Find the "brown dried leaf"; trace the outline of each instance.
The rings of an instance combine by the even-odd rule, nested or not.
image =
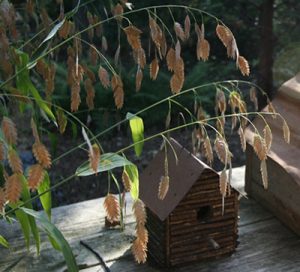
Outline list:
[[[66,39],[68,36],[70,32],[71,28],[71,22],[69,20],[65,20],[65,21],[62,27],[59,29],[58,34],[60,38]]]
[[[223,135],[224,135],[225,122],[225,118],[224,115],[222,115],[218,117],[216,121],[216,127],[220,134]]]
[[[262,160],[260,164],[260,168],[262,179],[263,185],[266,190],[268,187],[268,176],[267,167],[266,160]]]
[[[118,45],[117,49],[114,56],[114,61],[115,65],[117,65],[119,61],[120,51],[120,45]]]
[[[100,65],[98,72],[98,74],[100,81],[104,88],[108,88],[110,86],[110,82],[109,75],[106,69]]]
[[[171,78],[170,82],[170,86],[172,93],[177,94],[175,93],[179,93],[183,86],[184,80],[184,76],[183,78],[179,76],[176,74],[174,74]]]
[[[65,131],[67,124],[67,118],[64,113],[62,109],[58,109],[56,113],[57,119],[59,130],[59,131],[62,135]]]
[[[43,180],[45,175],[45,172],[43,168],[40,164],[36,164],[31,166],[30,166],[28,174],[28,184],[29,188],[33,190],[37,189],[40,184]]]
[[[168,51],[166,58],[167,66],[169,71],[174,71],[176,63],[176,53],[174,49],[172,48],[171,47]]]
[[[240,137],[241,146],[244,153],[246,150],[246,140],[244,131],[242,127],[240,125],[238,132],[238,133]]]
[[[158,192],[158,198],[161,200],[163,200],[166,196],[168,192],[169,188],[169,176],[162,176],[160,180]]]
[[[143,242],[139,239],[138,238],[134,240],[132,247],[132,252],[137,263],[145,263],[147,258],[147,252],[146,254],[147,248]]]
[[[197,46],[197,58],[198,60],[202,59],[203,61],[207,61],[210,53],[210,46],[207,40],[205,39],[198,39]]]
[[[52,162],[51,161],[51,157],[46,147],[46,146],[39,142],[35,142],[32,147],[32,149],[34,156],[39,163],[46,169],[51,167]]]
[[[21,160],[16,151],[12,148],[10,148],[10,150],[8,152],[8,161],[13,173],[23,174],[23,165]]]
[[[100,159],[100,149],[98,145],[93,143],[92,148],[89,152],[89,159],[90,167],[97,175]]]
[[[226,104],[227,106],[226,99],[225,95],[223,91],[219,89],[217,89],[216,94],[216,103],[221,113],[224,114],[226,110]]]
[[[136,85],[136,92],[140,91],[141,87],[141,85],[143,77],[143,73],[141,68],[139,65],[136,75],[136,83],[135,81]]]
[[[21,174],[19,174],[15,173],[7,178],[5,185],[5,198],[11,203],[16,203],[19,199],[21,194],[22,188],[21,178]]]
[[[11,119],[7,117],[3,117],[1,126],[3,135],[7,143],[11,145],[15,145],[17,142],[17,132],[16,127],[14,123]]]
[[[206,118],[207,120],[207,117],[205,111],[204,111],[202,106],[200,106],[197,110],[197,120],[202,122],[203,123],[207,123]]]
[[[131,189],[131,182],[129,177],[126,171],[123,171],[122,176],[123,185],[126,192],[129,192]]]
[[[31,118],[31,125],[32,133],[36,142],[40,142],[40,140],[38,130],[35,122],[33,118]]]
[[[264,141],[266,146],[267,152],[270,150],[272,142],[272,133],[270,128],[267,124],[267,127],[266,125],[263,131],[264,135]]]
[[[92,82],[89,78],[87,78],[84,83],[85,89],[87,94],[86,97],[86,103],[89,109],[89,110],[93,110],[94,108],[94,102],[95,92]]]
[[[200,40],[202,36],[200,27],[199,26],[196,22],[195,24],[195,30],[198,40]]]
[[[122,17],[124,10],[121,4],[118,3],[113,9],[113,12],[112,12],[115,17],[116,15],[116,20],[120,23],[122,21]]]
[[[128,42],[132,48],[133,50],[137,50],[141,48],[141,43],[140,36],[142,32],[142,31],[135,27],[136,26],[131,25],[123,29],[126,34]]]
[[[213,152],[210,140],[208,136],[207,136],[204,141],[203,143],[205,151],[205,156],[209,164],[211,165],[213,161]]]
[[[134,52],[136,62],[143,70],[146,64],[146,56],[145,52],[143,48],[141,48],[135,51]]]
[[[108,45],[106,37],[103,35],[102,38],[101,42],[102,46],[102,51],[106,52],[108,48]]]
[[[144,225],[142,225],[138,224],[136,228],[136,233],[137,239],[138,239],[145,245],[147,245],[149,239],[148,232]]]
[[[253,139],[253,146],[254,150],[258,157],[261,161],[266,159],[267,157],[267,148],[263,138],[258,135],[259,134],[254,134]]]
[[[227,174],[225,169],[221,172],[219,182],[220,192],[223,197],[227,196],[226,195],[228,182],[227,181]]]
[[[112,77],[111,84],[113,90],[114,96],[115,104],[117,108],[118,109],[122,108],[123,104],[124,97],[123,84],[123,83],[120,77],[116,74],[115,73]]]
[[[239,55],[239,54],[235,38],[234,38],[232,34],[232,38],[229,41],[228,45],[227,46],[227,55],[229,58],[236,59]]]
[[[222,139],[217,137],[214,144],[214,150],[215,150],[218,157],[220,161],[224,164],[225,164],[230,162],[232,157],[233,157],[232,153],[229,151],[228,146],[224,139]]]
[[[89,79],[94,83],[96,82],[96,78],[94,72],[90,69],[89,69],[87,65],[83,65],[84,72]]]
[[[161,29],[155,20],[150,16],[149,17],[149,22],[150,32],[151,38],[155,45],[159,53],[159,54],[161,58],[162,51],[164,51],[163,48],[165,45],[165,38]]]
[[[146,213],[144,204],[142,200],[139,199],[135,201],[132,208],[136,219],[137,225],[142,224],[140,225],[145,225],[146,221]]]
[[[268,104],[268,112],[271,113],[272,113],[272,114],[273,119],[277,119],[275,118],[277,117],[275,108],[274,108],[272,103],[270,101]]]
[[[184,80],[184,62],[182,58],[180,57],[177,59],[176,60],[174,70],[174,74],[176,74],[176,75]]]
[[[189,40],[190,33],[191,23],[189,15],[186,15],[184,23],[184,31],[186,41],[188,38]]]
[[[181,47],[180,42],[178,39],[175,47],[175,51],[176,61],[180,58],[181,51]]]
[[[107,216],[107,220],[111,223],[118,221],[119,217],[120,210],[119,203],[117,199],[114,195],[110,194],[108,194],[105,198],[104,203],[104,207],[106,211]]]
[[[71,111],[73,112],[77,111],[81,102],[80,93],[80,84],[73,84],[71,87]]]
[[[250,68],[248,62],[244,57],[240,56],[238,56],[237,63],[238,63],[238,67],[241,72],[243,76],[249,76],[250,74]]]
[[[218,37],[222,42],[225,47],[227,48],[227,47],[229,43],[232,39],[232,35],[233,36],[230,30],[226,27],[222,25],[218,24],[216,28],[216,33]]]
[[[283,128],[282,126],[283,130],[283,134],[285,142],[289,144],[290,142],[290,130],[288,125],[286,121],[284,119],[283,124]]]
[[[159,63],[157,59],[158,58],[154,58],[150,64],[150,77],[152,80],[156,80],[159,70]]]
[[[185,33],[180,23],[176,22],[174,24],[174,30],[176,34],[176,36],[180,38],[183,42],[185,39]]]

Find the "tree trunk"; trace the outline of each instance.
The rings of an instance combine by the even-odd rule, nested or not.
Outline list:
[[[274,4],[274,0],[265,0],[260,7],[260,14],[259,18],[260,32],[259,58],[258,77],[258,85],[267,93],[270,98],[273,94],[273,75],[272,71],[273,65],[273,18]],[[266,103],[265,97],[264,99],[260,101],[260,107],[264,106]]]

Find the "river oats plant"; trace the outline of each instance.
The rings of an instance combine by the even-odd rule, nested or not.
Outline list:
[[[207,61],[210,56],[210,45],[205,29],[207,25],[215,27],[215,37],[223,44],[229,58],[233,59],[243,76],[250,75],[250,68],[246,58],[240,55],[236,38],[229,28],[218,18],[200,9],[177,5],[161,5],[134,9],[134,5],[125,0],[111,1],[106,5],[102,3],[95,8],[94,0],[79,2],[70,11],[65,12],[64,2],[60,0],[50,4],[52,10],[37,1],[29,0],[17,9],[7,0],[2,0],[0,4],[0,76],[1,104],[0,165],[0,206],[1,218],[11,223],[13,218],[19,221],[28,248],[32,234],[38,253],[40,249],[40,236],[36,221],[40,221],[40,226],[47,233],[54,248],[62,251],[70,271],[78,271],[75,259],[68,244],[60,232],[51,222],[51,190],[69,181],[76,176],[100,175],[104,171],[108,172],[109,182],[114,182],[119,190],[118,198],[108,190],[104,203],[108,223],[124,226],[125,192],[129,192],[133,200],[133,210],[136,220],[136,237],[132,245],[132,252],[137,263],[145,263],[147,256],[148,233],[145,224],[147,219],[144,204],[139,198],[139,174],[137,166],[126,158],[126,150],[134,148],[136,156],[140,156],[144,143],[156,137],[162,137],[164,150],[173,149],[168,137],[171,132],[187,127],[191,127],[193,148],[194,153],[203,152],[208,164],[211,164],[216,156],[225,166],[220,175],[220,192],[223,197],[223,205],[229,192],[232,156],[224,132],[225,122],[231,122],[232,129],[237,129],[240,136],[242,150],[246,149],[245,129],[248,124],[255,131],[253,142],[254,149],[261,162],[262,179],[266,189],[268,184],[266,160],[272,141],[272,132],[264,116],[270,115],[281,120],[283,124],[284,139],[289,143],[289,129],[286,122],[274,109],[270,101],[267,112],[258,113],[256,91],[266,93],[254,84],[244,80],[230,80],[207,83],[187,89],[183,89],[185,80],[185,63],[181,51],[186,42],[194,43],[194,57],[200,61]],[[136,67],[135,86],[136,92],[143,92],[143,77],[150,77],[154,82],[165,65],[170,74],[169,85],[162,91],[169,92],[168,96],[135,113],[127,113],[121,121],[95,135],[77,115],[79,108],[87,107],[89,112],[96,110],[95,97],[99,87],[109,90],[117,111],[123,108],[127,91],[123,81],[124,73],[122,65]],[[58,133],[63,134],[71,122],[81,128],[84,142],[60,155],[59,159],[85,146],[87,147],[87,161],[81,165],[73,175],[51,185],[50,178],[51,165],[58,162],[58,158],[52,160],[48,145],[42,141],[41,133],[51,125],[55,124]],[[29,112],[31,116],[31,127],[33,138],[32,152],[36,160],[35,164],[24,170],[18,149],[18,133],[13,116],[13,111]],[[113,153],[105,152],[101,142],[101,137],[126,122],[130,127],[133,143]],[[163,104],[168,106],[165,130],[144,139],[144,123],[140,115]],[[66,70],[69,106],[65,107],[60,106],[58,97],[60,90],[56,75],[58,66]],[[205,111],[205,104],[201,103],[200,91],[208,87],[215,93],[216,116],[208,116]],[[166,155],[164,168],[165,172],[161,178],[156,201],[164,199],[172,182],[169,178],[168,160]],[[171,127],[172,105],[181,108],[189,118],[184,124]],[[265,121],[265,127],[262,133],[257,130],[251,122],[251,115],[257,115]],[[194,109],[179,103],[177,98],[192,94],[194,98]],[[33,211],[32,201],[39,198],[45,213]],[[245,100],[246,96],[253,102],[255,111],[249,113]],[[147,18],[141,26],[134,22],[135,14]],[[124,170],[120,181],[114,174],[114,169],[120,167]],[[108,30],[112,26],[116,28],[115,37],[109,40]],[[10,247],[4,236],[0,236],[0,243],[6,247]],[[54,11],[53,4],[58,8],[57,19],[52,19]],[[215,135],[214,139],[210,136],[207,131],[212,131]],[[250,89],[246,94],[240,90]],[[175,12],[179,17],[175,19]]]

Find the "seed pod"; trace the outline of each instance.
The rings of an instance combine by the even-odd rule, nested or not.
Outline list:
[[[32,147],[32,150],[34,155],[36,159],[41,165],[42,167],[46,168],[50,168],[52,163],[51,161],[51,157],[46,147],[46,146],[39,142],[35,142]]]
[[[161,200],[163,200],[166,196],[168,192],[169,188],[169,176],[162,176],[159,184],[158,194],[158,198]]]
[[[17,132],[16,127],[14,123],[11,119],[7,117],[3,117],[1,125],[2,126],[2,130],[4,137],[8,144],[13,145],[15,145],[17,142]]]
[[[118,200],[117,199],[114,195],[110,194],[108,194],[105,198],[104,203],[104,207],[106,211],[107,216],[107,220],[111,223],[118,221],[120,209]]]

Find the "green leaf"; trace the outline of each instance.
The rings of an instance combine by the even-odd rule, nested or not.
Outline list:
[[[131,165],[132,163],[125,158],[117,154],[113,153],[106,153],[101,155],[97,173],[103,172],[106,171],[111,170],[118,167],[122,167],[126,165]],[[85,176],[94,175],[95,173],[90,167],[90,166],[89,162],[86,162],[80,166],[76,171],[76,175],[81,176]]]
[[[78,131],[77,126],[75,122],[71,121],[72,132],[72,136],[73,140],[76,140],[77,139]]]
[[[61,28],[65,21],[65,19],[63,19],[63,20],[55,25],[44,40],[43,40],[41,44],[42,44],[53,38],[54,36],[60,28]]]
[[[130,126],[132,135],[133,142],[135,143],[134,148],[135,152],[138,157],[141,155],[143,149],[144,141],[144,128],[143,119],[137,116],[130,113],[127,113],[126,117],[129,121]]]
[[[56,123],[56,120],[54,115],[51,110],[48,106],[43,100],[38,91],[33,84],[30,78],[29,74],[29,70],[28,66],[29,58],[28,54],[25,53],[19,50],[14,51],[19,55],[20,59],[20,63],[16,65],[16,69],[18,74],[16,81],[16,84],[18,89],[23,95],[28,96],[30,91],[36,102],[42,111],[44,111],[48,117]]]
[[[24,208],[19,208],[23,211],[30,216],[34,217],[36,219],[40,222],[42,228],[59,246],[64,256],[68,269],[68,271],[79,271],[77,266],[76,261],[69,244],[68,243],[65,239],[61,232],[57,229],[55,225],[51,223],[48,219],[43,213],[34,211],[30,209]]]
[[[48,191],[48,192],[40,196],[40,200],[42,204],[43,208],[47,215],[50,221],[51,219],[51,212],[52,204],[51,191]],[[50,187],[50,179],[47,171],[45,171],[45,175],[43,180],[41,184],[39,185],[38,189],[38,193],[41,194],[48,190]]]
[[[24,204],[22,203],[24,202],[20,201],[16,204],[10,203],[9,205],[12,209],[16,209],[15,211],[16,217],[19,222],[24,236],[27,249],[29,249],[30,241],[30,226],[29,219],[26,213],[25,214],[23,210],[17,209],[18,206]]]
[[[126,165],[124,168],[124,170],[127,174],[131,182],[131,187],[130,192],[133,199],[133,200],[137,200],[139,197],[139,174],[137,166],[133,164],[129,164],[131,165]]]
[[[1,235],[0,236],[0,244],[5,247],[8,248],[9,248],[9,244],[5,238]]]
[[[33,209],[32,203],[27,201],[31,200],[31,196],[27,185],[27,181],[24,175],[21,175],[22,183],[22,194],[21,192],[22,200],[25,202],[27,202],[25,205],[26,208]],[[39,254],[40,250],[40,237],[38,229],[36,223],[35,219],[31,217],[29,217],[29,223],[32,235],[33,235],[36,245],[37,250],[37,254]]]

